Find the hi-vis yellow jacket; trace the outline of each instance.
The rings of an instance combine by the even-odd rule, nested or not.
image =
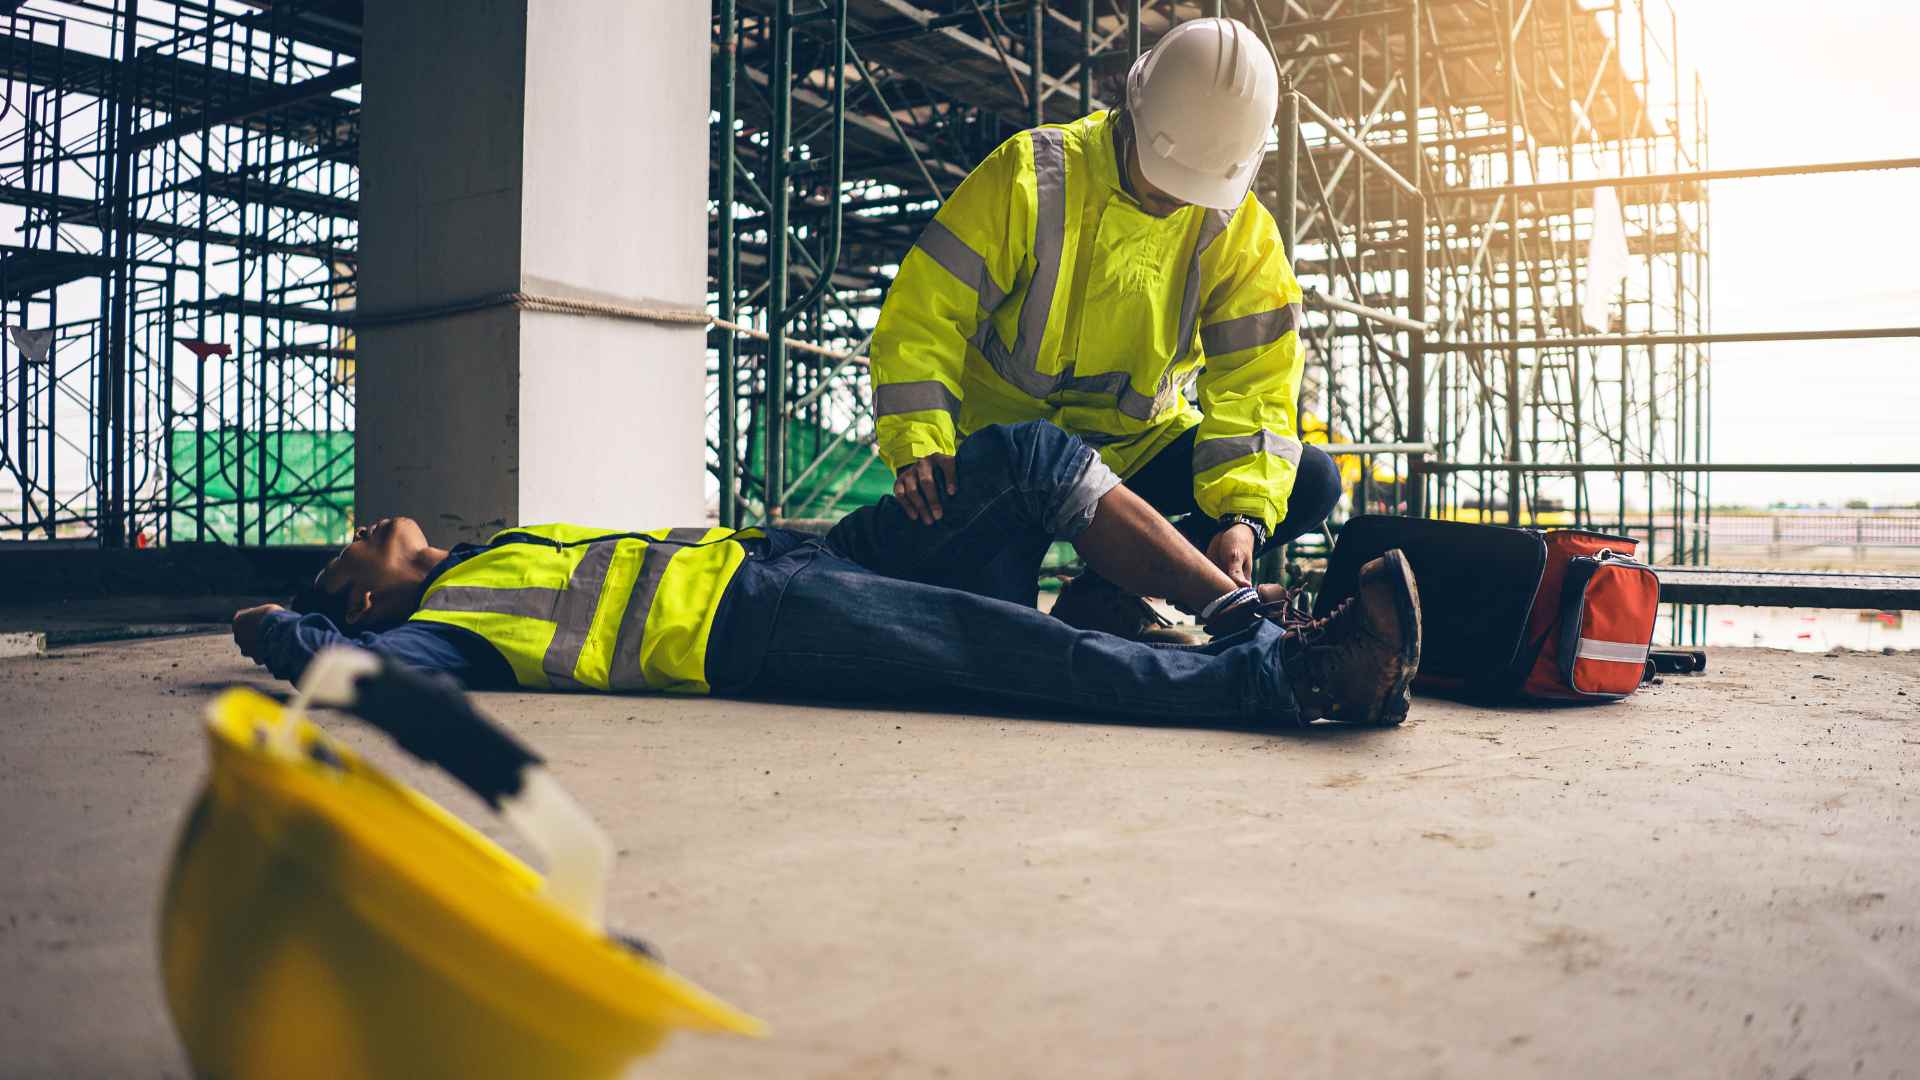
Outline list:
[[[576,525],[556,524],[513,528],[494,535],[487,549],[449,568],[430,584],[413,619],[456,625],[481,635],[504,657],[522,687],[707,693],[706,658],[709,636],[721,598],[746,554],[740,539],[761,535],[758,531],[696,528],[619,533]]]
[[[1203,513],[1243,513],[1275,526],[1283,516],[1300,455],[1295,410],[1303,369],[1297,326],[1301,294],[1271,215],[1251,194],[1233,213],[1189,206],[1162,220],[1145,213],[1121,186],[1112,114],[1100,111],[1073,123],[1023,131],[999,147],[955,190],[903,261],[874,332],[872,366],[880,452],[894,470],[931,452],[953,453],[959,437],[988,424],[1046,418],[1087,440],[1120,475],[1128,476],[1197,422],[1194,493]],[[1198,413],[1182,392],[1198,375]]]

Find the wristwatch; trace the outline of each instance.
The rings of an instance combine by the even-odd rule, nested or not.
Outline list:
[[[1224,531],[1232,526],[1244,524],[1253,531],[1255,549],[1263,545],[1267,537],[1267,528],[1262,520],[1242,514],[1225,514],[1218,519],[1218,531]]]

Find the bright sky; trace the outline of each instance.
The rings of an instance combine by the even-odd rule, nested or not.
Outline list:
[[[1824,4],[1778,0],[1677,0],[1683,61],[1699,70],[1707,86],[1711,164],[1720,168],[1920,156],[1920,50],[1920,5],[1907,0],[1831,0]],[[1920,170],[1717,182],[1711,196],[1713,327],[1718,332],[1920,324]],[[1920,463],[1920,339],[1714,347],[1713,457],[1722,462],[1839,461]],[[1920,501],[1920,475],[1761,475],[1719,474],[1712,483],[1715,503],[1840,502],[1853,497],[1910,505]]]

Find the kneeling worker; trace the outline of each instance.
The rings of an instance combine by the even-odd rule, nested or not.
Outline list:
[[[891,496],[844,519],[823,542],[784,530],[658,529],[633,533],[558,524],[505,530],[486,544],[435,549],[410,518],[389,518],[361,531],[287,610],[269,604],[236,613],[233,634],[242,651],[282,678],[297,680],[314,654],[330,644],[355,644],[418,668],[452,674],[473,689],[549,688],[884,700],[946,706],[972,701],[1181,721],[1284,725],[1324,718],[1371,725],[1401,721],[1419,654],[1419,612],[1412,574],[1397,551],[1368,565],[1357,596],[1325,620],[1306,619],[1278,586],[1238,587],[1117,478],[1087,445],[1050,424],[983,427],[962,448],[946,515],[931,528],[914,523]],[[1034,609],[970,592],[1002,552],[1055,538],[1073,542],[1091,567],[1127,589],[1167,596],[1196,613],[1216,637],[1202,648],[1161,647],[1071,627]]]
[[[938,520],[950,488],[955,446],[988,424],[1045,419],[1083,438],[1147,503],[1180,521],[1181,532],[1233,581],[1246,585],[1257,553],[1318,527],[1342,495],[1338,470],[1325,453],[1300,443],[1295,411],[1303,370],[1298,320],[1302,295],[1272,216],[1250,191],[1274,123],[1279,85],[1273,59],[1249,28],[1233,19],[1208,18],[1178,25],[1136,63],[1126,79],[1125,108],[1019,133],[995,150],[954,192],[901,263],[873,336],[872,370],[880,452],[897,474],[894,493],[917,521]],[[1153,624],[1151,608],[1096,575],[1085,575],[1064,590],[1053,612],[1074,625],[1137,637]],[[993,596],[1031,605],[1044,545],[1008,551],[995,576]],[[1184,394],[1197,377],[1197,410]]]

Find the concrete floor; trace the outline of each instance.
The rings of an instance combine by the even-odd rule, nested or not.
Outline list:
[[[610,906],[616,922],[655,941],[677,968],[772,1023],[766,1042],[681,1035],[640,1070],[650,1076],[1602,1076],[1883,1077],[1920,1075],[1920,657],[1723,651],[1707,676],[1670,679],[1627,704],[1579,710],[1491,711],[1421,700],[1405,729],[1292,735],[690,700],[489,694],[482,704],[549,755],[565,782],[608,825],[623,853]],[[261,680],[220,637],[77,646],[0,665],[0,1073],[10,1076],[182,1075],[185,1071],[158,994],[152,911],[174,831],[204,768],[198,710],[219,686]],[[479,811],[437,778],[401,768],[471,821]]]

